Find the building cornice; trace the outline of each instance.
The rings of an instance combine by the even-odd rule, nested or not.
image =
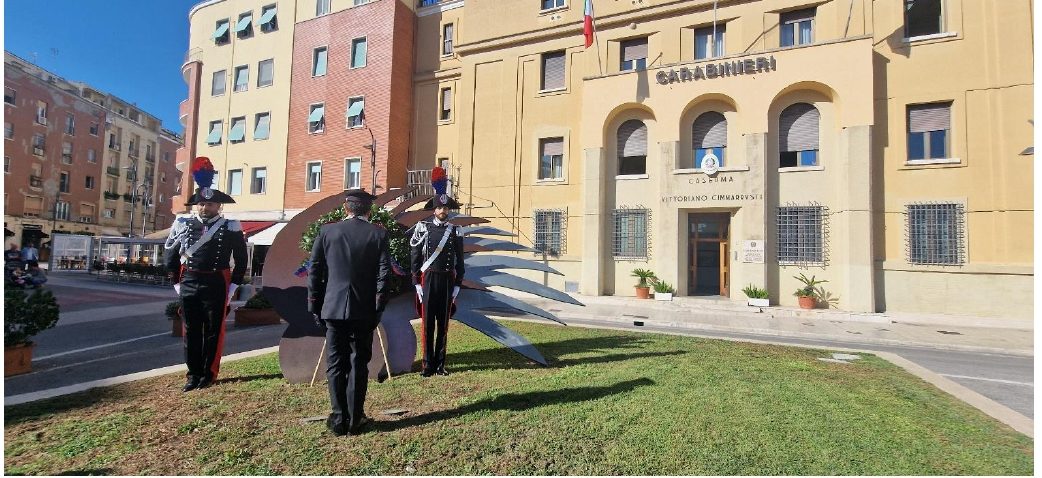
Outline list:
[[[447,11],[464,7],[464,0],[449,0],[440,2],[434,5],[421,7],[416,10],[416,14],[418,17],[422,17],[440,13]]]
[[[206,0],[197,4],[191,8],[188,14],[188,19],[191,23],[192,16],[199,10],[208,6],[224,2],[226,0]]]

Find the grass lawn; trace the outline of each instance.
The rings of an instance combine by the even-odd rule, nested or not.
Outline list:
[[[182,376],[173,375],[5,408],[5,473],[10,474],[110,474],[329,475],[350,474],[431,475],[511,474],[594,475],[922,475],[1030,475],[1033,470],[1033,441],[881,359],[870,355],[849,365],[822,362],[823,351],[692,338],[510,322],[510,326],[532,340],[552,363],[546,368],[534,365],[469,328],[452,324],[448,361],[452,376],[423,379],[415,373],[370,386],[366,409],[378,421],[371,432],[355,437],[335,437],[327,432],[323,422],[303,423],[301,418],[328,414],[326,385],[289,385],[280,378],[276,354],[224,364],[217,387],[181,395]],[[397,408],[409,410],[402,416],[381,415],[380,411]]]

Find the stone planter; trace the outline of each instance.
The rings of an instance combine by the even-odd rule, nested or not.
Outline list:
[[[33,344],[19,344],[5,348],[5,354],[4,377],[23,374],[31,372],[32,353],[34,346]]]
[[[650,287],[635,287],[636,298],[641,299],[648,299],[650,296]]]
[[[655,292],[654,295],[654,299],[658,301],[671,301],[673,297],[673,293],[661,293]]]
[[[798,302],[801,309],[812,309],[816,308],[816,304],[817,300],[815,297],[798,297]]]
[[[281,318],[274,309],[251,309],[240,307],[235,309],[235,313],[234,322],[235,326],[273,325],[281,324]]]
[[[754,298],[750,298],[746,301],[748,306],[757,307],[770,307],[770,300],[765,298],[761,299]]]
[[[169,319],[171,323],[171,336],[176,337],[183,337],[184,331],[182,318],[179,316],[174,317]]]

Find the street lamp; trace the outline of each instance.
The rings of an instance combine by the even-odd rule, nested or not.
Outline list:
[[[131,176],[131,215],[130,217],[128,237],[134,237],[134,218],[136,209],[136,205],[138,201],[138,189],[143,188],[141,196],[146,202],[151,195],[151,188],[152,184],[149,177],[141,184],[137,184],[137,162],[132,162],[131,165],[123,168],[128,170]],[[145,219],[143,216],[142,221],[142,235],[144,235],[144,227]]]
[[[365,112],[364,109],[360,112],[360,118],[365,128],[369,133],[371,137],[371,144],[362,147],[371,151],[371,169],[372,173],[371,194],[376,194],[377,181],[376,158],[377,144],[375,137],[366,120],[365,119]]]

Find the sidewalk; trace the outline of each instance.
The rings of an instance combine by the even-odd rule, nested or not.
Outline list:
[[[670,301],[645,300],[628,297],[570,295],[586,306],[581,307],[510,290],[496,288],[501,292],[541,308],[563,319],[591,319],[612,321],[631,326],[637,321],[647,325],[677,328],[804,338],[845,342],[866,342],[884,345],[899,345],[1029,356],[1033,356],[1033,325],[1030,320],[994,319],[956,316],[873,313],[856,313],[831,309],[802,310],[794,307],[773,306],[764,308],[752,307],[724,298],[677,297]]]

